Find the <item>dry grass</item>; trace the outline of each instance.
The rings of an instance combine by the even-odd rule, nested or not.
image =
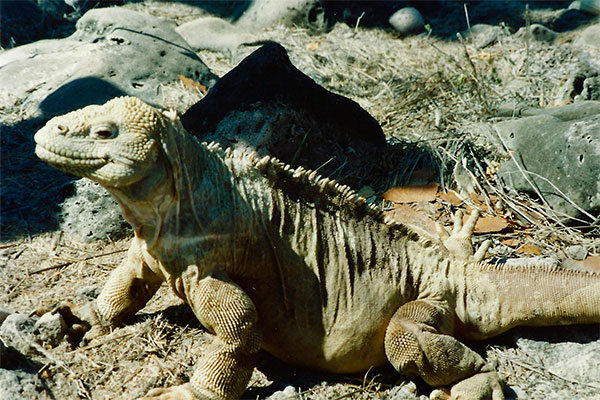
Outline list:
[[[331,32],[316,35],[299,28],[276,27],[263,33],[260,37],[278,41],[286,47],[294,64],[318,83],[330,90],[355,100],[380,122],[389,141],[425,149],[434,155],[441,185],[450,189],[454,184],[453,171],[456,163],[462,163],[485,204],[492,205],[491,198],[502,199],[505,214],[518,228],[511,236],[528,236],[547,255],[555,254],[569,244],[582,244],[593,252],[600,253],[598,230],[589,220],[581,221],[579,229],[562,225],[544,205],[522,195],[507,192],[487,171],[500,161],[494,150],[480,146],[466,127],[471,123],[493,120],[499,105],[512,101],[523,105],[545,107],[564,103],[562,92],[569,72],[577,69],[577,61],[568,44],[569,36],[559,45],[527,44],[522,40],[505,35],[499,43],[484,49],[477,49],[468,41],[445,41],[426,36],[399,40],[394,33],[338,24]],[[151,387],[180,384],[187,380],[197,359],[209,337],[186,306],[164,287],[137,318],[88,346],[71,349],[66,343],[48,351],[53,359],[46,359],[40,374],[59,398],[110,399],[138,397]],[[0,247],[0,303],[22,312],[43,308],[50,309],[60,300],[85,301],[80,288],[101,286],[110,270],[118,263],[128,242],[82,244],[54,232],[2,243]],[[391,397],[403,382],[389,371],[372,372],[362,377],[331,377],[283,366],[265,356],[259,370],[272,370],[268,378],[256,369],[248,396],[261,397],[287,385],[300,386],[302,399],[336,398],[369,399]],[[414,168],[421,160],[409,157],[399,160],[392,153],[383,155],[380,168],[388,172],[372,182],[377,194],[391,186],[409,182]],[[496,346],[487,354],[492,358],[501,359],[500,372],[511,376],[509,383],[519,385],[534,379],[550,383],[559,378],[544,372],[544,365],[537,365],[538,374],[523,380],[508,351]],[[155,2],[127,5],[132,8],[184,22],[203,13],[187,5]],[[254,49],[249,47],[228,55],[204,51],[199,54],[212,71],[222,76]],[[182,112],[201,97],[198,93],[189,93],[179,84],[166,87],[164,105]],[[572,384],[571,398],[591,398],[593,391],[583,385]],[[18,117],[18,103],[15,99],[15,108],[1,110],[5,122]],[[497,246],[504,235],[491,235]],[[427,389],[419,385],[416,393],[421,394]],[[26,180],[26,171],[16,179]],[[487,212],[496,213],[492,206]]]

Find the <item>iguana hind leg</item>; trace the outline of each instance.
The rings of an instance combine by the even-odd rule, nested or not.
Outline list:
[[[202,399],[238,399],[242,396],[251,377],[255,362],[255,358],[260,346],[260,335],[258,327],[258,316],[254,304],[247,294],[224,275],[217,272],[215,275],[185,283],[188,301],[201,323],[217,336],[198,362],[190,383],[176,387],[156,389],[148,393],[146,399],[160,400],[193,398]],[[194,270],[194,266],[187,269]]]
[[[444,302],[417,300],[405,304],[396,311],[387,328],[385,338],[385,354],[396,370],[405,375],[419,376],[428,384],[435,387],[448,385],[458,382],[452,387],[451,396],[457,399],[481,399],[490,398],[494,400],[503,400],[502,388],[498,377],[486,363],[483,358],[450,335],[452,328],[452,317]],[[434,394],[439,395],[439,391]]]

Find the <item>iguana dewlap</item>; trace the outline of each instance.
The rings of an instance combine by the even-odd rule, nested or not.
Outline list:
[[[558,270],[545,267],[503,268],[476,262],[484,253],[473,254],[470,238],[477,213],[462,227],[458,218],[453,235],[442,244],[419,236],[408,228],[383,219],[381,212],[349,189],[303,168],[293,169],[275,159],[221,149],[217,144],[201,144],[184,130],[174,112],[161,112],[134,98],[121,97],[100,106],[92,106],[52,119],[35,136],[37,155],[56,168],[98,181],[117,199],[136,233],[126,260],[113,271],[87,319],[104,326],[116,325],[143,307],[164,281],[190,306],[203,325],[216,335],[214,345],[200,360],[188,385],[151,391],[148,398],[239,398],[244,393],[253,369],[255,356],[260,347],[285,361],[323,371],[344,373],[361,372],[390,362],[401,374],[417,375],[432,386],[452,385],[452,397],[503,399],[499,378],[480,356],[461,343],[459,339],[484,339],[519,325],[535,326],[600,322],[600,274]]]

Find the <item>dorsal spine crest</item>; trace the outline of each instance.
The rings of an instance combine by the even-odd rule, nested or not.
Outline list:
[[[274,157],[267,155],[260,157],[256,151],[245,149],[238,149],[234,150],[230,147],[223,149],[218,142],[213,141],[209,143],[201,142],[202,146],[210,152],[224,159],[234,163],[238,160],[248,160],[251,166],[265,177],[272,182],[286,181],[301,185],[307,194],[311,191],[313,196],[319,193],[326,196],[330,204],[352,208],[355,211],[360,211],[371,216],[375,221],[383,223],[391,228],[403,227],[403,225],[389,218],[384,219],[382,210],[375,204],[370,203],[363,197],[359,195],[349,186],[340,184],[333,179],[319,175],[318,171],[307,169],[302,166],[294,168]]]

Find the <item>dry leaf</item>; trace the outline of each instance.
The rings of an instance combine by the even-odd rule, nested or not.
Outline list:
[[[479,205],[483,205],[484,203],[477,194],[473,193],[469,193],[470,198],[477,204]]]
[[[540,255],[542,254],[541,250],[538,246],[529,244],[526,244],[517,250],[518,253],[525,254],[523,253],[535,255]]]
[[[579,261],[580,265],[586,270],[600,272],[600,256],[588,256],[583,261]]]
[[[583,271],[600,272],[600,256],[589,256],[582,260],[577,260],[567,259],[563,260],[563,267]]]
[[[583,268],[589,271],[595,271],[600,272],[600,256],[587,256],[584,261],[579,261],[579,262]]]
[[[450,190],[446,193],[442,193],[438,196],[443,200],[450,203],[455,206],[459,206],[462,202],[455,192]]]
[[[505,239],[501,240],[501,243],[507,246],[511,247],[515,247],[519,246],[520,242],[518,239],[514,238],[507,238],[509,239]]]
[[[588,256],[584,261],[586,264],[596,269],[600,270],[600,256]]]
[[[476,233],[496,233],[501,231],[509,226],[508,222],[505,218],[501,217],[480,217],[477,221],[473,231]],[[463,218],[463,225],[468,220],[469,216],[465,215]]]
[[[399,204],[395,206],[395,210],[387,211],[386,214],[392,217],[396,221],[403,224],[414,226],[433,234],[436,234],[436,229],[434,221],[427,216],[425,212],[416,209],[408,205]]]
[[[182,83],[185,89],[195,89],[199,90],[202,94],[206,94],[208,90],[207,91],[207,87],[193,80],[182,75],[178,75],[178,76]]]
[[[308,49],[306,50],[312,51],[316,50],[321,44],[323,42],[319,41],[317,42],[313,42],[308,44],[306,48]]]
[[[439,185],[436,183],[430,183],[425,185],[411,185],[400,187],[395,187],[388,190],[383,194],[383,199],[397,203],[427,202],[435,200]]]

